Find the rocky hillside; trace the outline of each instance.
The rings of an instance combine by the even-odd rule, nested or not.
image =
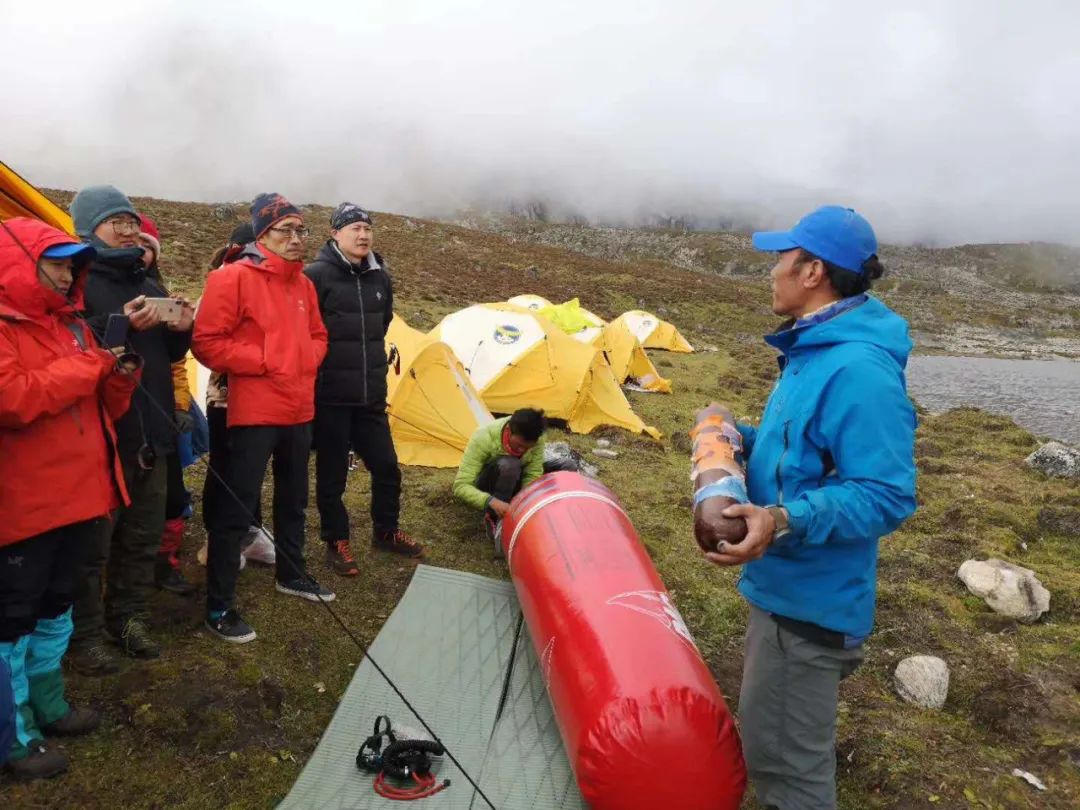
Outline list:
[[[970,245],[946,248],[907,246],[883,246],[882,259],[889,271],[875,289],[892,305],[905,315],[920,334],[922,349],[974,353],[1080,356],[1080,249],[1059,245],[1034,243],[1019,245]],[[519,243],[554,246],[617,262],[658,261],[690,271],[753,281],[763,280],[771,265],[770,258],[753,250],[747,233],[601,227],[543,222],[527,217],[473,215],[460,217],[458,224],[498,234]]]

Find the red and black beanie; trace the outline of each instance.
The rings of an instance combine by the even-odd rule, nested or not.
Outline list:
[[[260,237],[272,226],[277,222],[289,216],[295,216],[303,218],[301,211],[284,197],[277,193],[263,193],[256,197],[251,205],[252,226],[256,240]]]

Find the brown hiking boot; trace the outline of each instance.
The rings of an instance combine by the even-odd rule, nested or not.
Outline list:
[[[345,576],[355,576],[359,574],[359,568],[352,554],[348,540],[339,540],[328,545],[326,558],[328,563],[336,573]]]
[[[381,532],[375,532],[373,538],[373,548],[388,551],[412,558],[417,558],[423,555],[424,551],[423,547],[404,532],[400,530]]]
[[[70,664],[75,671],[83,675],[92,676],[100,676],[114,674],[120,671],[121,667],[119,660],[106,647],[103,641],[96,641],[85,647],[71,650],[67,657]]]
[[[68,771],[69,763],[67,757],[57,749],[46,746],[43,742],[33,742],[30,746],[30,752],[27,756],[7,763],[8,768],[16,780],[24,782],[56,777]]]
[[[121,625],[112,625],[107,628],[111,637],[120,647],[123,652],[131,657],[143,659],[154,659],[160,657],[160,648],[154,640],[143,622],[135,618],[129,618]]]
[[[101,718],[100,714],[92,709],[83,707],[81,708],[71,708],[66,715],[54,722],[41,726],[41,731],[51,736],[77,736],[90,733],[100,726]]]

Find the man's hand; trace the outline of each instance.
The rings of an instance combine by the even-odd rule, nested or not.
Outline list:
[[[167,328],[172,331],[181,332],[192,331],[194,320],[194,306],[185,298],[179,295],[173,295],[173,299],[181,302],[183,307],[181,314],[178,320],[167,324]]]
[[[775,520],[770,512],[763,508],[749,504],[736,504],[725,509],[722,514],[728,518],[745,518],[748,528],[746,538],[739,544],[719,543],[716,551],[704,554],[710,562],[722,566],[737,566],[762,557],[772,540],[776,529]]]
[[[509,510],[510,506],[507,502],[494,498],[492,498],[487,506],[501,518],[503,518]]]
[[[123,308],[123,314],[128,316],[130,327],[137,331],[146,331],[162,323],[157,308],[147,307],[145,303],[145,296],[139,296],[125,304]]]
[[[139,360],[138,356],[132,353],[126,353],[117,357],[116,372],[122,375],[131,375],[139,370],[141,361]]]

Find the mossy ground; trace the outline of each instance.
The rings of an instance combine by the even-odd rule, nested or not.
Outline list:
[[[918,439],[920,509],[901,531],[882,542],[877,631],[868,643],[866,663],[842,687],[838,753],[841,806],[849,809],[922,807],[1071,808],[1080,804],[1080,548],[1075,532],[1080,516],[1080,487],[1042,478],[1022,463],[1038,441],[1006,420],[969,409],[923,418]],[[151,620],[166,646],[163,657],[103,679],[70,678],[70,696],[105,713],[103,729],[89,738],[65,742],[73,770],[61,779],[28,786],[0,783],[5,808],[267,808],[283,798],[319,739],[361,655],[323,609],[273,592],[271,571],[255,567],[240,576],[238,604],[260,635],[256,643],[238,648],[215,642],[201,630],[201,600],[156,595]],[[611,263],[553,248],[513,245],[503,239],[450,226],[386,216],[378,220],[379,246],[393,263],[402,315],[419,327],[431,327],[443,313],[471,302],[533,291],[560,301],[575,294],[600,314],[612,315],[632,306],[663,307],[693,342],[720,350],[689,355],[652,354],[660,371],[674,382],[674,395],[631,395],[636,411],[667,436],[662,443],[605,430],[620,457],[599,462],[602,480],[621,498],[733,708],[737,709],[746,609],[735,589],[737,571],[717,569],[702,560],[691,537],[686,431],[694,410],[713,398],[731,404],[738,414],[758,415],[775,374],[775,361],[757,337],[771,323],[763,287],[672,268],[659,262]],[[363,575],[351,581],[337,578],[324,565],[314,510],[309,513],[308,558],[313,573],[338,589],[337,611],[365,644],[373,639],[407,585],[414,564],[367,549],[369,481],[362,471],[350,475],[347,498]],[[501,578],[507,574],[482,539],[478,517],[455,504],[448,493],[453,471],[405,468],[403,526],[427,544],[427,563]],[[965,558],[1002,557],[1033,568],[1052,593],[1051,612],[1036,625],[1022,626],[996,616],[954,577]],[[196,294],[204,274],[199,268],[236,221],[211,217],[209,206],[140,201],[162,227],[167,273],[177,288]],[[890,675],[901,657],[923,653],[943,656],[953,670],[949,698],[942,712],[921,711],[899,700]],[[192,561],[204,537],[198,519],[188,524],[186,574],[201,587],[205,572]],[[1016,767],[1036,773],[1050,788],[1042,794],[1009,774]],[[596,437],[558,435],[587,453]],[[189,482],[198,493],[202,479],[196,471]]]

